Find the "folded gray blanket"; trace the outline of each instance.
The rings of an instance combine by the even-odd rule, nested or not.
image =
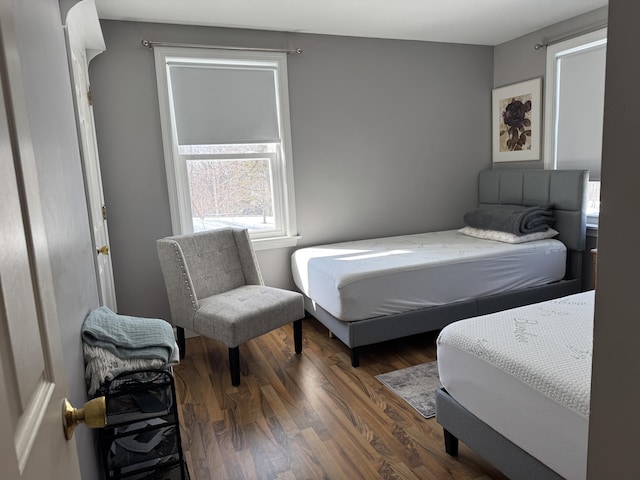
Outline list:
[[[173,350],[175,341],[171,325],[166,321],[159,319],[142,318],[116,314],[108,308],[104,306],[91,311],[84,322],[81,331],[81,336],[84,342],[90,346],[103,348],[122,359],[140,358],[149,359],[158,359],[167,364]]]
[[[548,228],[553,227],[555,220],[554,213],[552,209],[552,205],[536,206],[529,207],[516,205],[492,205],[490,206],[484,206],[468,212],[463,217],[465,224],[471,227],[488,230],[495,230],[520,235],[544,231]]]

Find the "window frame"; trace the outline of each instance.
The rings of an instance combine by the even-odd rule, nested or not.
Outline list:
[[[282,193],[278,190],[283,181],[281,173],[279,147],[276,151],[265,153],[223,153],[215,154],[211,153],[195,154],[179,154],[180,158],[180,163],[185,165],[185,171],[189,161],[226,160],[232,161],[253,160],[267,160],[270,167],[271,177],[270,182],[272,186],[274,218],[275,228],[271,230],[259,231],[261,230],[251,231],[252,240],[259,240],[272,238],[274,237],[279,238],[286,235],[285,226],[282,221],[282,213],[284,210],[284,205],[282,205]],[[193,219],[193,211],[190,209],[191,214]]]
[[[154,47],[154,53],[162,136],[173,235],[193,232],[193,224],[188,176],[186,162],[195,156],[204,159],[215,158],[218,154],[180,154],[179,148],[172,97],[168,76],[170,63],[226,65],[269,68],[274,71],[276,78],[278,117],[280,140],[272,166],[274,206],[274,214],[280,227],[276,232],[250,232],[253,246],[257,250],[295,246],[298,242],[294,198],[291,134],[289,109],[286,53],[272,52],[180,47]],[[227,158],[237,155],[232,154],[220,155]],[[265,157],[273,154],[260,154]],[[245,154],[248,158],[253,154]]]
[[[547,84],[545,94],[545,128],[544,169],[557,170],[557,144],[558,110],[557,112],[559,79],[558,72],[558,59],[564,56],[595,47],[607,43],[607,26],[548,46],[546,54],[546,74]],[[599,218],[599,214],[587,216],[587,223],[592,226],[597,227]]]

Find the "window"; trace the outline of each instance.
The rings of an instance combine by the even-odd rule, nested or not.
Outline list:
[[[600,204],[600,171],[602,144],[606,53],[606,28],[548,46],[547,53],[546,131],[545,156],[546,168],[555,169],[589,169],[590,173],[588,192],[588,224],[597,224]]]
[[[290,139],[286,61],[286,53],[162,47],[155,47],[155,55],[162,128],[173,231],[178,234],[229,226],[247,227],[256,249],[296,245],[296,239]]]

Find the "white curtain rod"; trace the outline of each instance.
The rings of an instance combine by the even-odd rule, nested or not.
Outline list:
[[[607,27],[608,23],[603,23],[592,27],[586,30],[582,31],[566,36],[548,42],[542,43],[538,43],[534,45],[534,50],[539,50],[547,47],[561,42],[567,40],[599,30]]]
[[[289,54],[302,54],[302,48],[292,49],[280,49],[262,48],[240,47],[229,46],[194,44],[188,44],[164,42],[160,42],[150,41],[144,38],[141,42],[143,46],[151,49],[155,46],[180,47],[211,49],[239,50],[248,51],[277,52],[283,52]]]

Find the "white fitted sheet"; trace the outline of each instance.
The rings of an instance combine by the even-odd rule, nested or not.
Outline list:
[[[553,239],[517,244],[510,244],[466,236],[455,230],[329,244],[299,249],[292,254],[292,271],[295,284],[306,295],[339,320],[353,321],[405,312],[549,283],[562,279],[565,273],[566,248],[562,242]]]
[[[594,291],[590,291],[549,301],[456,322],[442,329],[437,341],[438,366],[441,382],[446,390],[460,405],[534,457],[567,479],[586,479],[588,427],[592,351]]]

